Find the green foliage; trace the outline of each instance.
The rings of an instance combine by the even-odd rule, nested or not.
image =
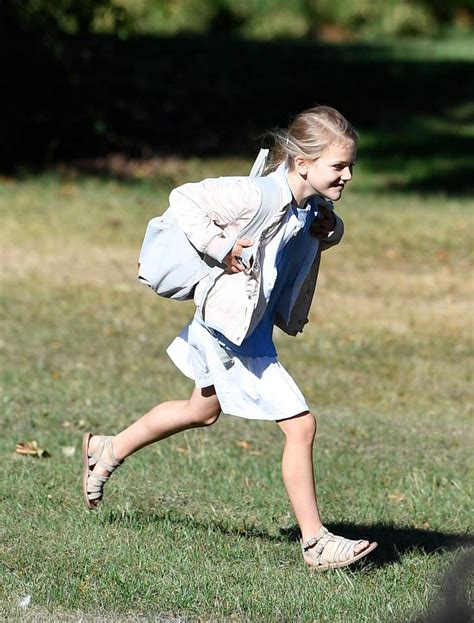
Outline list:
[[[41,30],[77,33],[105,31],[123,34],[138,32],[173,34],[180,32],[242,35],[247,37],[266,39],[278,37],[297,38],[320,35],[326,26],[337,27],[341,36],[348,38],[383,36],[401,36],[432,35],[450,23],[465,28],[472,27],[474,19],[474,0],[451,0],[446,2],[439,0],[354,0],[350,3],[345,0],[296,0],[290,3],[285,0],[61,0],[54,2],[48,0],[32,0],[26,4],[23,0],[5,0],[3,10],[10,23],[24,30]]]
[[[122,0],[121,4],[136,20],[137,27],[139,31],[175,33],[183,31],[241,35],[253,38],[296,37],[318,35],[325,26],[335,26],[342,29],[341,36],[352,38],[383,36],[408,36],[433,35],[446,26],[463,20],[465,25],[472,25],[474,20],[474,0],[453,0],[446,2],[439,0],[354,0],[350,2],[343,0],[296,0],[290,3],[285,0],[143,0]]]
[[[27,3],[22,0],[4,0],[2,9],[3,15],[3,28],[13,28],[23,32],[33,32],[45,35],[56,33],[86,33],[92,31],[97,20],[106,20],[112,30],[118,32],[129,25],[129,17],[124,7],[114,0],[57,0],[53,3],[49,0],[31,0]]]
[[[456,19],[456,15],[460,20],[464,16],[467,20],[470,14],[472,19],[474,12],[474,0],[417,0],[418,4],[425,7],[428,10],[434,15],[436,20],[440,22]]]
[[[401,2],[397,0],[387,0],[383,2],[375,2],[371,0],[359,0],[349,3],[339,0],[308,0],[318,23],[329,23],[341,26],[347,29],[348,34],[367,36],[395,36],[418,35],[431,35],[435,32],[437,25],[430,10],[416,2]]]

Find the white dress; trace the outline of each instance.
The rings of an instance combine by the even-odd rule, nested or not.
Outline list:
[[[225,350],[211,333],[194,318],[169,346],[167,352],[173,362],[184,375],[195,381],[196,387],[201,388],[213,385],[222,409],[224,413],[249,419],[270,420],[274,421],[291,417],[309,410],[308,406],[303,395],[295,382],[278,360],[277,356],[250,357]],[[292,216],[290,211],[284,219],[281,226],[273,237],[259,250],[263,276],[262,285],[265,295],[265,288],[272,288],[276,278],[276,260],[278,252],[286,245],[295,227],[290,222]]]

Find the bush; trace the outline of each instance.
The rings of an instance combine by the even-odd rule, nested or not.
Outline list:
[[[386,35],[391,37],[400,36],[430,36],[435,34],[437,30],[437,26],[433,17],[425,7],[406,4],[397,4],[383,14],[380,25],[380,34]],[[378,29],[373,27],[367,29],[369,35],[373,30],[375,34],[379,34]]]
[[[436,21],[428,8],[416,2],[401,2],[397,0],[387,0],[383,3],[370,0],[356,0],[349,4],[343,0],[310,0],[310,7],[317,26],[329,24],[345,28],[355,36],[369,37],[380,36],[394,36],[433,35],[437,29]]]
[[[443,26],[455,25],[463,29],[474,24],[474,0],[353,0],[349,3],[345,0],[259,0],[58,0],[54,2],[47,0],[4,0],[2,11],[4,15],[0,21],[8,32],[5,23],[19,27],[22,31],[81,33],[94,31],[124,34],[132,32],[171,34],[182,32],[241,35],[252,38],[294,37],[299,38],[318,34],[332,27],[348,33],[351,38],[382,36],[432,36]]]
[[[4,0],[2,8],[2,17],[0,21],[6,32],[10,29],[26,32],[44,33],[47,37],[48,33],[60,32],[73,34],[91,32],[98,19],[107,19],[112,30],[118,30],[128,24],[128,12],[115,0],[57,0],[53,3],[49,0],[33,0],[29,2],[22,0]]]

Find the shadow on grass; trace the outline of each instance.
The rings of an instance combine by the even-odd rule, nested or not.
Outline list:
[[[418,617],[412,619],[410,623],[469,623],[474,620],[474,612],[469,595],[469,589],[474,571],[474,536],[467,534],[455,534],[405,527],[397,527],[381,523],[369,525],[346,523],[327,524],[332,532],[356,539],[368,539],[378,542],[379,546],[368,558],[359,560],[349,568],[354,572],[364,567],[371,569],[377,569],[400,561],[402,556],[411,552],[420,552],[427,555],[448,551],[463,550],[458,555],[454,564],[449,567],[440,581],[440,591],[431,599],[429,609]],[[137,510],[124,512],[110,511],[102,514],[102,522],[109,524],[117,524],[131,527],[167,523],[191,528],[208,534],[213,532],[232,537],[255,539],[262,539],[273,543],[298,542],[300,535],[297,526],[281,529],[279,535],[272,535],[254,526],[234,528],[221,521],[201,521],[174,511],[159,513],[155,511]]]
[[[474,609],[469,596],[470,583],[474,572],[474,550],[471,550],[459,556],[454,564],[446,573],[441,584],[441,589],[428,611],[424,614],[416,619],[413,623],[472,623],[474,620]]]
[[[354,539],[367,539],[378,542],[379,546],[370,557],[371,565],[378,567],[399,562],[404,555],[410,552],[417,551],[427,554],[444,551],[450,551],[474,546],[474,536],[467,534],[455,534],[408,527],[397,527],[392,525],[379,523],[367,525],[348,523],[327,523],[329,531]],[[219,533],[223,535],[253,539],[261,539],[271,542],[299,542],[300,537],[299,529],[295,526],[280,529],[280,534],[273,535],[253,525],[238,527],[233,527],[221,520],[203,521],[172,511],[160,513],[152,510],[137,510],[130,511],[106,511],[100,518],[105,523],[136,527],[153,524],[168,523],[186,526],[192,529]]]
[[[339,44],[333,45],[309,41],[249,41],[230,38],[178,36],[174,37],[138,36],[125,41],[113,36],[65,37],[58,41],[56,55],[39,44],[19,37],[4,41],[6,57],[15,61],[5,65],[4,83],[9,85],[1,103],[0,119],[3,150],[0,166],[8,171],[23,166],[39,168],[61,162],[82,161],[117,152],[137,159],[158,156],[253,156],[258,148],[258,137],[271,127],[285,125],[292,115],[317,102],[337,107],[372,141],[361,152],[370,167],[401,172],[396,181],[398,190],[423,190],[467,192],[473,185],[472,139],[464,126],[474,124],[474,63],[468,60],[428,59],[426,55],[398,58],[396,46]],[[427,120],[443,121],[444,125],[423,122]],[[439,163],[433,167],[429,163],[436,158]],[[407,174],[416,166],[416,176]],[[456,165],[464,167],[461,175]]]

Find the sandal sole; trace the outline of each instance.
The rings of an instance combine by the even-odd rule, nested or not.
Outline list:
[[[324,571],[332,569],[345,567],[350,565],[357,561],[366,556],[378,547],[378,542],[373,542],[365,549],[357,555],[347,560],[342,562],[328,563],[324,565],[320,565],[316,566],[306,563],[311,571]]]
[[[85,433],[83,436],[82,452],[83,472],[83,494],[86,505],[89,510],[96,510],[97,506],[90,501],[88,497],[87,490],[87,482],[89,474],[89,457],[88,453],[89,445],[91,439],[93,435],[90,433]]]

